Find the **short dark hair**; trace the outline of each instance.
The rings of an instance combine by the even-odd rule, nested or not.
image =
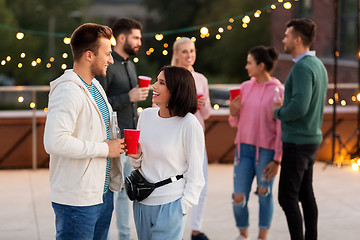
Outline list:
[[[273,47],[257,46],[249,50],[248,54],[252,55],[257,64],[264,63],[265,67],[265,69],[269,72],[274,68],[275,64],[275,62],[278,58],[278,54],[276,50]]]
[[[170,92],[171,96],[168,104],[168,108],[171,116],[183,117],[189,112],[193,114],[197,111],[197,94],[196,90],[195,81],[190,71],[182,67],[172,66],[164,66],[159,70],[159,74],[162,70],[165,77],[166,85]]]
[[[310,19],[306,18],[301,18],[297,19],[293,19],[289,21],[286,25],[287,28],[292,27],[293,27],[295,35],[296,35],[300,36],[305,47],[306,46],[310,46],[313,42],[315,38],[316,32],[316,26],[315,22]]]
[[[97,55],[99,45],[100,47],[99,40],[101,38],[105,38],[110,40],[112,36],[112,30],[108,26],[91,23],[85,23],[77,28],[73,33],[71,37],[71,43],[70,43],[74,61],[78,61],[86,51],[90,51]]]
[[[124,34],[126,35],[130,33],[132,29],[138,29],[141,31],[143,27],[143,25],[138,21],[133,19],[125,18],[121,18],[114,22],[114,23],[112,26],[112,27],[114,38],[117,38],[120,34]]]

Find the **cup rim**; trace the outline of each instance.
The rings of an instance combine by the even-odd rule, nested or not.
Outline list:
[[[140,133],[140,130],[134,129],[124,129],[125,132],[125,130],[128,131],[139,131]]]
[[[147,81],[151,81],[151,77],[140,75],[142,76],[138,76],[138,79],[146,80]]]

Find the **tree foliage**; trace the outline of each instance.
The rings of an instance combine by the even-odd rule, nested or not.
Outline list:
[[[270,19],[268,13],[263,12],[260,18],[256,18],[251,14],[251,21],[247,28],[243,28],[240,20],[233,22],[231,31],[226,30],[227,24],[221,25],[225,30],[220,40],[214,39],[219,26],[209,28],[211,37],[203,39],[199,38],[199,32],[193,32],[177,34],[165,36],[161,44],[165,42],[169,43],[169,56],[163,57],[160,51],[149,56],[153,65],[160,67],[162,65],[170,64],[172,49],[172,45],[177,36],[196,37],[197,59],[195,65],[196,71],[204,73],[212,83],[236,83],[248,79],[247,73],[244,68],[246,63],[246,58],[248,50],[257,45],[268,45],[270,41]],[[254,1],[248,0],[244,1],[234,0],[174,0],[170,1],[164,0],[145,0],[145,4],[149,9],[157,12],[159,16],[158,22],[156,22],[147,27],[146,31],[156,31],[176,29],[192,26],[203,25],[247,13],[267,6],[269,2],[265,0]],[[149,44],[154,44],[153,41],[151,43],[144,41],[144,45]],[[161,47],[160,43],[155,43],[157,47]]]
[[[0,72],[14,78],[16,85],[40,85],[47,84],[64,71],[61,67],[63,63],[71,67],[72,62],[70,46],[63,43],[63,37],[56,35],[48,35],[47,32],[61,33],[65,33],[70,35],[73,31],[83,20],[81,9],[88,4],[88,0],[62,0],[60,5],[59,1],[51,0],[0,0],[0,23],[15,28],[27,30],[31,30],[31,32],[25,32],[25,37],[21,40],[15,39],[16,31],[12,29],[0,28],[0,34],[5,37],[5,41],[0,48],[0,61],[9,56],[12,58],[4,66],[0,66]],[[30,63],[40,57],[41,63],[34,67]],[[69,57],[66,59],[61,58],[63,53],[67,53]],[[49,26],[50,22],[53,18],[53,30]],[[21,52],[26,54],[25,58],[20,57]],[[54,57],[54,61],[50,63],[50,57]],[[51,64],[50,68],[45,67],[47,63]],[[18,67],[18,63],[22,63],[22,68]]]

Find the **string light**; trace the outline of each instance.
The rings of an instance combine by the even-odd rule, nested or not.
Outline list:
[[[66,45],[70,44],[71,40],[71,38],[65,37],[63,40],[64,44],[68,44]]]
[[[142,107],[138,107],[137,110],[138,113],[141,113],[143,109]]]
[[[138,63],[139,62],[139,58],[137,57],[136,56],[133,60],[134,63]]]
[[[222,19],[224,20],[208,23],[207,22],[206,26],[211,26],[222,25],[228,23],[228,26],[218,27],[217,31],[221,34],[214,34],[215,39],[220,40],[225,29],[232,30],[234,25],[231,24],[235,23],[239,18],[243,21],[238,23],[241,23],[243,28],[247,28],[251,20],[251,17],[259,18],[263,11],[270,13],[272,9],[276,9],[280,2],[284,7],[292,8],[291,1],[278,0],[277,2],[263,7],[263,8],[252,11],[245,14],[242,14],[228,18]],[[168,31],[164,31],[160,33],[142,33],[143,37],[154,37],[158,41],[162,41],[165,35],[175,34],[186,32],[190,32],[196,30],[200,30],[200,37],[203,38],[210,37],[209,28],[204,26],[193,26],[189,27]],[[23,39],[26,33],[30,32],[30,34],[49,35],[49,32],[44,32],[28,30],[25,30],[13,28],[17,33],[16,34],[17,39]],[[55,37],[59,37],[63,40],[64,44],[71,44],[71,39],[68,34],[58,33],[51,33],[51,35]],[[170,44],[164,43],[162,53],[165,56],[170,53],[165,49],[169,47]],[[47,68],[51,68],[52,64],[55,60],[55,58],[51,57],[49,62],[46,65]],[[41,59],[38,58],[36,61],[36,65],[32,60],[31,65],[34,66],[41,63]],[[113,36],[111,39],[111,43],[114,47],[116,45],[116,41]],[[154,51],[152,47],[145,54],[149,55]],[[61,58],[68,58],[69,55],[67,53],[63,53]],[[194,43],[197,39],[198,35],[197,37],[191,37],[191,39]],[[12,57],[8,56],[5,61],[10,61]],[[22,53],[20,57],[25,58],[25,53]],[[0,23],[0,28],[7,27]],[[19,69],[22,67],[22,63],[18,64]],[[4,65],[3,59],[0,63]],[[134,62],[139,60],[134,58]],[[178,35],[177,39],[180,38]],[[61,65],[62,67],[65,65]],[[360,51],[359,56],[360,58]]]
[[[20,56],[21,58],[25,58],[26,54],[25,53],[21,53]]]
[[[346,101],[345,100],[341,100],[341,102],[340,102],[342,106],[345,106],[346,105]]]
[[[155,38],[157,41],[161,41],[163,38],[163,34],[157,34],[156,33]]]
[[[16,34],[16,38],[19,40],[22,40],[24,37],[24,33],[23,32],[19,32]]]
[[[43,111],[46,112],[48,112],[48,108],[46,106]]]
[[[357,99],[360,103],[360,93],[358,93],[357,95]]]
[[[21,103],[24,101],[24,97],[20,96],[18,98],[18,102]]]
[[[250,23],[250,17],[247,15],[243,17],[242,22],[248,24]]]
[[[290,2],[285,2],[283,5],[284,8],[288,10],[289,8],[290,10],[292,6]]]
[[[154,52],[154,48],[149,48],[149,50],[147,50],[151,53],[152,53]]]
[[[67,65],[66,64],[62,64],[61,67],[64,71],[67,67]]]
[[[1,62],[1,65],[5,65],[6,63],[5,59],[4,61],[3,59]]]
[[[356,163],[352,163],[352,168],[354,171],[358,171],[359,169],[359,165]]]
[[[113,35],[110,40],[112,46],[116,46],[116,40]]]
[[[214,110],[218,110],[220,108],[218,104],[214,104],[213,108]]]
[[[202,27],[200,30],[201,35],[207,35],[209,32],[208,28],[206,27]]]
[[[27,30],[22,30],[9,26],[2,24],[0,24],[0,28],[4,28],[17,31],[20,33],[25,34],[26,32],[30,32],[31,34],[40,35],[48,35],[50,36],[63,38],[63,42],[66,44],[70,44],[71,40],[68,33],[58,33],[41,31]],[[165,31],[161,34],[157,33],[142,33],[143,37],[151,37],[155,36],[155,38],[159,41],[163,40],[163,35],[168,35],[173,34],[177,32],[190,32],[200,28],[199,26],[194,26],[190,27],[185,27],[180,29]],[[233,23],[235,22],[235,19],[240,19],[243,17],[243,13],[239,15],[235,16],[218,21],[214,22],[211,22],[206,25],[211,26],[228,22]],[[282,0],[278,0],[278,2],[266,5],[260,10],[256,10],[256,15],[262,14],[261,13],[261,11],[265,11],[270,12],[267,10],[274,9],[275,9],[278,4],[285,2]],[[162,40],[158,40],[159,37]],[[299,0],[294,0],[297,1]]]
[[[37,64],[37,62],[35,60],[31,62],[31,66],[35,67]]]
[[[334,104],[334,101],[331,97],[328,101],[328,102],[330,105]]]
[[[30,103],[30,108],[33,108],[31,109],[35,108],[36,104],[33,102]]]
[[[175,40],[178,40],[182,38],[179,36],[175,38],[177,39]]]
[[[353,97],[351,98],[354,103],[356,100],[357,100],[355,96],[351,96]]]

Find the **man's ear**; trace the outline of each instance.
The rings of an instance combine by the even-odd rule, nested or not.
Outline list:
[[[295,40],[298,45],[299,43],[302,44],[302,38],[300,36],[296,36]]]
[[[93,57],[94,54],[89,50],[88,50],[84,53],[84,57],[87,61],[91,61]]]
[[[122,33],[120,34],[119,35],[116,39],[117,45],[119,43],[123,44],[126,40],[126,35]]]

